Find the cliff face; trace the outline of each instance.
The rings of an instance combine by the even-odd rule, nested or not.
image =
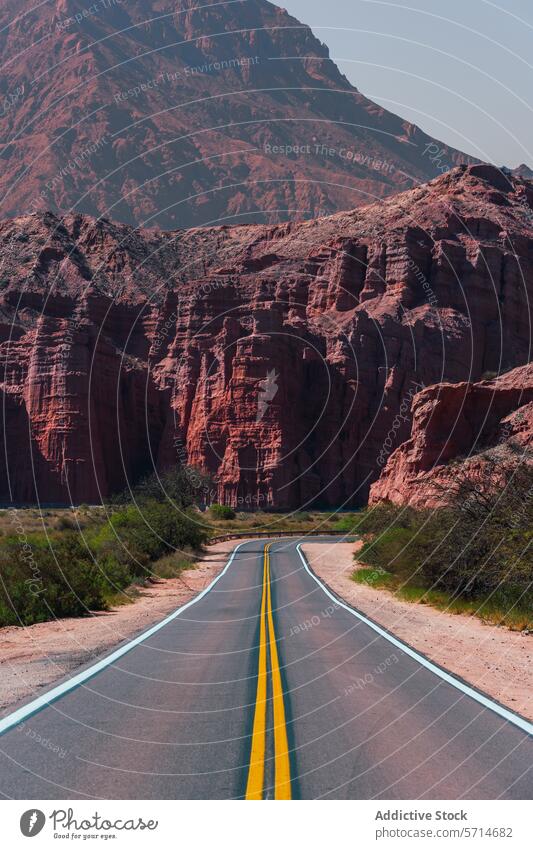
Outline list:
[[[0,223],[3,436],[1,500],[95,501],[145,472],[183,461],[206,469],[216,478],[221,502],[259,506],[352,505],[362,503],[395,449],[410,437],[412,399],[423,387],[442,382],[457,384],[479,381],[485,372],[517,367],[530,361],[530,309],[533,286],[532,185],[486,166],[457,169],[431,183],[364,209],[294,225],[219,227],[162,233],[76,216],[33,215]]]
[[[220,3],[176,2],[169,0],[114,0],[91,4],[83,0],[62,0],[30,5],[22,11],[19,0],[0,0],[0,47],[3,65],[0,87],[0,218],[45,210],[102,215],[131,224],[172,228],[217,223],[273,222],[324,215],[365,204],[434,177],[451,167],[474,160],[424,134],[420,129],[368,100],[343,76],[309,28],[266,0]]]
[[[510,459],[510,445],[515,446],[516,462],[532,462],[533,456],[533,364],[528,364],[492,380],[487,380],[476,383],[438,384],[422,391],[414,398],[411,435],[391,456],[378,481],[371,486],[370,503],[387,501],[398,504],[410,504],[415,507],[435,507],[446,503],[448,493],[452,493],[458,472],[472,481],[483,480],[484,454],[489,449],[497,449],[502,458]]]

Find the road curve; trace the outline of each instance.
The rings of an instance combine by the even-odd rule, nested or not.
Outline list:
[[[4,798],[31,799],[119,798],[124,799],[318,798],[455,799],[533,799],[531,735],[450,683],[328,596],[307,569],[297,549],[298,540],[248,542],[240,546],[231,563],[208,593],[123,653],[91,677],[2,734],[0,738],[0,792]]]

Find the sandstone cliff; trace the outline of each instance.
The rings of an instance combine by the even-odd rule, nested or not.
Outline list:
[[[138,230],[81,215],[36,214],[0,223],[0,282],[3,436],[0,497],[4,501],[96,501],[153,468],[186,461],[209,471],[216,479],[221,501],[281,507],[321,504],[339,506],[361,504],[396,448],[410,437],[412,399],[421,388],[444,382],[446,399],[456,384],[477,383],[487,371],[496,373],[529,363],[531,348],[531,299],[533,292],[533,187],[526,181],[505,176],[492,167],[459,168],[432,182],[363,209],[298,224],[218,227],[169,232]],[[441,449],[424,447],[429,458]]]
[[[370,503],[386,501],[398,504],[410,504],[415,507],[435,507],[446,503],[449,496],[454,494],[458,474],[473,481],[483,481],[486,456],[508,462],[520,463],[533,461],[533,364],[528,364],[492,380],[486,380],[475,383],[439,384],[426,388],[414,397],[411,437],[393,452],[378,481],[371,486]]]

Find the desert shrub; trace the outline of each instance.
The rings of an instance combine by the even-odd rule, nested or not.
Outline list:
[[[529,462],[518,462],[512,451],[501,455],[489,452],[483,456],[482,474],[475,480],[460,471],[448,497],[449,507],[440,513],[438,520],[433,519],[434,532],[439,544],[424,563],[423,570],[428,580],[439,586],[468,598],[474,598],[498,592],[502,596],[517,598],[522,594],[528,595],[533,579],[533,467]]]
[[[214,520],[222,520],[226,521],[235,519],[236,515],[235,511],[230,507],[226,505],[217,504],[213,504],[210,508],[210,512]]]
[[[400,573],[404,572],[406,565],[409,570],[412,564],[412,555],[409,555],[409,545],[413,535],[411,530],[406,528],[393,526],[377,535],[372,541],[366,542],[358,556],[359,560],[371,567],[384,569],[388,572],[395,572]]]
[[[166,503],[171,507],[185,509],[202,503],[206,493],[210,488],[209,477],[201,471],[192,467],[177,466],[160,473],[153,473],[144,477],[135,485],[114,496],[110,501],[111,506],[120,505],[127,505],[132,503],[143,504],[147,502],[157,502]]]
[[[354,525],[357,531],[362,534],[378,534],[392,527],[415,528],[420,522],[421,514],[409,507],[392,505],[392,504],[385,503],[370,507],[358,514],[354,518]]]
[[[359,527],[361,520],[360,514],[356,513],[350,513],[346,514],[340,514],[336,517],[332,517],[334,523],[332,526],[334,530],[346,533],[354,533],[359,532]]]
[[[183,570],[191,567],[196,558],[194,554],[180,553],[174,553],[169,555],[165,555],[154,563],[152,567],[152,575],[158,578],[174,578],[180,575]]]
[[[424,511],[385,505],[368,509],[362,513],[359,530],[366,543],[356,557],[367,566],[393,577],[396,587],[424,588],[429,592],[444,592],[449,599],[487,603],[502,611],[502,622],[509,611],[530,611],[523,621],[530,621],[533,608],[533,465],[522,449],[511,447],[504,451],[486,452],[477,455],[479,474],[474,476],[468,466],[459,466],[453,481],[443,492],[446,505],[434,511]]]
[[[311,517],[310,513],[306,512],[298,512],[293,514],[290,518],[292,522],[299,523],[307,523],[311,521]]]
[[[150,566],[161,557],[178,551],[199,549],[207,537],[190,512],[181,513],[167,503],[148,501],[139,508],[132,505],[115,509],[106,523],[94,523],[85,533],[86,544],[81,535],[70,530],[55,531],[47,537],[42,533],[28,534],[23,544],[17,536],[4,537],[0,544],[0,625],[19,624],[27,625],[57,617],[84,615],[89,610],[105,610],[109,599],[138,579],[151,575]]]
[[[98,566],[93,561],[86,547],[77,535],[69,531],[46,538],[45,535],[30,535],[23,547],[18,539],[13,537],[3,541],[0,550],[0,573],[2,577],[0,592],[0,624],[20,624],[28,625],[55,617],[76,616],[84,615],[89,610],[106,610],[105,580]]]
[[[58,517],[55,523],[55,528],[58,530],[75,530],[77,527],[76,522],[69,516],[65,516],[63,515]]]
[[[171,504],[154,501],[147,501],[140,506],[131,505],[118,510],[111,515],[107,524],[102,526],[92,535],[90,544],[97,557],[107,558],[108,562],[113,559],[120,564],[128,564],[132,577],[143,577],[149,573],[149,564],[158,559],[177,550],[190,549],[199,550],[206,540],[206,534],[191,512],[179,512]]]

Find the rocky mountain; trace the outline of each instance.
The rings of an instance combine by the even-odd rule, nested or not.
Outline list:
[[[283,10],[265,0],[200,3],[195,0],[100,0],[92,5],[83,0],[62,0],[21,6],[19,0],[0,0],[0,47],[3,63],[0,84],[0,218],[42,211],[84,213],[138,225],[170,229],[216,223],[267,222],[310,218],[360,206],[423,182],[472,159],[424,134],[420,129],[368,100],[342,75],[312,31]]]
[[[370,503],[386,501],[398,504],[410,504],[415,507],[437,507],[447,502],[448,493],[453,493],[458,474],[474,482],[484,480],[487,455],[496,458],[496,462],[513,459],[514,463],[533,462],[533,364],[529,363],[496,378],[478,382],[442,383],[424,389],[414,397],[412,408],[412,424],[410,437],[392,453],[378,481],[370,489]],[[510,454],[514,447],[514,457]]]
[[[522,163],[522,164],[511,170],[512,175],[523,178],[524,179],[533,180],[533,170],[526,165]]]
[[[2,364],[3,449],[0,453],[0,497],[3,501],[94,502],[152,469],[185,462],[206,470],[215,478],[220,502],[245,506],[357,505],[365,502],[370,487],[385,471],[391,481],[394,451],[408,439],[416,443],[405,451],[420,451],[411,429],[413,400],[416,420],[436,444],[433,450],[424,443],[424,463],[447,461],[448,453],[439,454],[447,429],[455,440],[453,411],[463,403],[440,403],[440,395],[468,394],[466,387],[531,361],[531,305],[533,293],[533,185],[505,174],[488,165],[461,166],[429,183],[364,208],[301,223],[207,227],[167,232],[140,230],[83,215],[32,214],[0,223],[0,352]],[[453,450],[466,451],[474,441],[478,418],[466,408],[470,434]],[[494,429],[521,401],[516,391],[511,406],[498,403]],[[499,382],[482,383],[483,406],[493,391],[499,399]],[[438,426],[432,426],[432,409],[438,411]]]

